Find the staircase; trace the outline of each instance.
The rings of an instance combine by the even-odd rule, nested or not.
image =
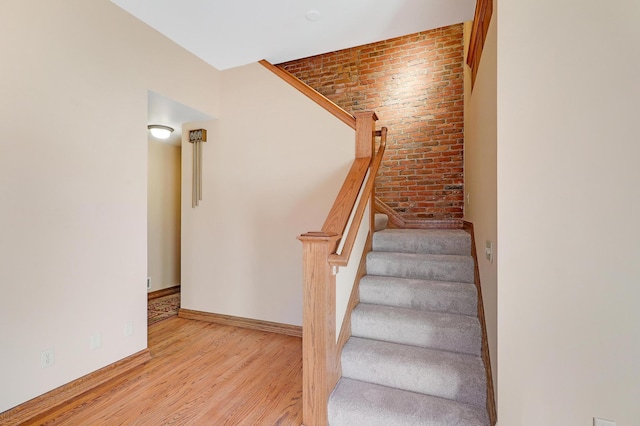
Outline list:
[[[477,294],[474,282],[474,262],[471,253],[470,235],[462,230],[423,230],[385,229],[374,233],[373,250],[367,257],[367,275],[360,281],[360,303],[353,309],[351,320],[352,334],[342,351],[342,377],[330,397],[328,412],[330,426],[357,425],[484,426],[490,425],[486,405],[486,375],[481,355],[482,335],[477,313]]]

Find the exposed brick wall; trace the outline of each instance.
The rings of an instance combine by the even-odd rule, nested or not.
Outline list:
[[[351,113],[364,110],[375,110],[379,117],[378,127],[385,126],[389,128],[387,150],[376,181],[377,195],[389,206],[406,218],[444,219],[463,217],[463,26],[460,24],[285,63],[279,65]]]

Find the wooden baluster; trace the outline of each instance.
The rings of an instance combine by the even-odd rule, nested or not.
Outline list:
[[[355,114],[356,120],[356,157],[367,157],[373,159],[375,152],[375,123],[378,119],[377,115],[371,111],[363,111]],[[370,224],[369,235],[372,236],[375,229],[375,220],[374,197],[373,195],[375,190],[373,188],[372,193],[369,199],[370,206],[369,213]],[[375,179],[375,176],[370,175],[368,179]]]
[[[375,176],[373,176],[374,182],[370,195],[370,232],[371,238],[375,230],[375,201],[376,195]],[[381,130],[374,132],[374,135],[380,137],[380,142],[378,150],[376,153],[376,157],[384,154],[386,147],[387,128],[382,126]],[[378,167],[376,169],[376,175],[379,169],[380,163],[378,163]],[[375,136],[374,138],[374,149],[375,147]],[[382,158],[381,156],[380,161],[381,163]]]
[[[303,400],[303,425],[308,426],[324,426],[328,425],[327,409],[329,396],[339,378],[336,341],[335,275],[332,274],[332,268],[328,262],[328,257],[335,249],[339,235],[320,232],[310,232],[297,237],[303,244]]]
[[[372,111],[356,112],[354,115],[356,119],[356,158],[370,158],[372,159],[375,152],[375,123],[378,119],[377,115]],[[374,197],[371,195],[370,202],[370,235],[373,235],[375,224]],[[375,179],[375,176],[369,176],[369,179]]]

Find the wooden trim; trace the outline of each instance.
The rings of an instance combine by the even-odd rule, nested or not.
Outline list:
[[[262,331],[298,337],[302,337],[302,327],[286,324],[253,319],[233,316],[180,308],[178,316],[182,318],[207,322],[236,327]]]
[[[149,349],[145,349],[132,355],[79,378],[8,410],[0,414],[0,424],[35,424],[37,419],[46,415],[62,405],[83,394],[151,360],[151,355]]]
[[[336,339],[336,279],[327,260],[340,235],[317,232],[310,232],[297,237],[303,244],[303,386],[302,393],[303,415],[303,424],[307,426],[326,426],[328,422],[328,399],[339,378]]]
[[[489,349],[484,310],[478,261],[473,224],[465,220],[463,229],[470,234],[471,240],[471,253],[474,260],[474,280],[478,296],[478,317],[481,325],[482,333],[482,357],[486,373],[487,391],[486,403],[491,425],[495,425],[497,421],[497,413],[495,399],[495,395]]]
[[[147,293],[148,299],[148,301],[151,300],[162,297],[178,293],[182,292],[181,291],[181,287],[182,286],[179,285],[175,286]]]
[[[486,38],[493,10],[493,0],[477,0],[476,6],[471,34],[469,47],[467,55],[467,63],[471,70],[472,87],[474,85],[479,65],[482,52]]]
[[[463,229],[463,219],[445,219],[441,220],[429,219],[422,219],[404,218],[401,216],[380,199],[376,196],[375,201],[375,209],[377,212],[386,214],[389,219],[389,227],[393,228],[412,229]]]
[[[356,128],[356,121],[355,117],[300,80],[287,71],[270,63],[264,59],[258,62],[271,71],[317,104],[355,130]]]

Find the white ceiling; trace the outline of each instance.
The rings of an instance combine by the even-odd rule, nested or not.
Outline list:
[[[374,42],[467,21],[472,20],[476,1],[472,0],[161,0],[113,0],[111,1],[218,69],[223,70],[265,59],[274,64]],[[306,18],[309,11],[319,19],[314,21]]]

